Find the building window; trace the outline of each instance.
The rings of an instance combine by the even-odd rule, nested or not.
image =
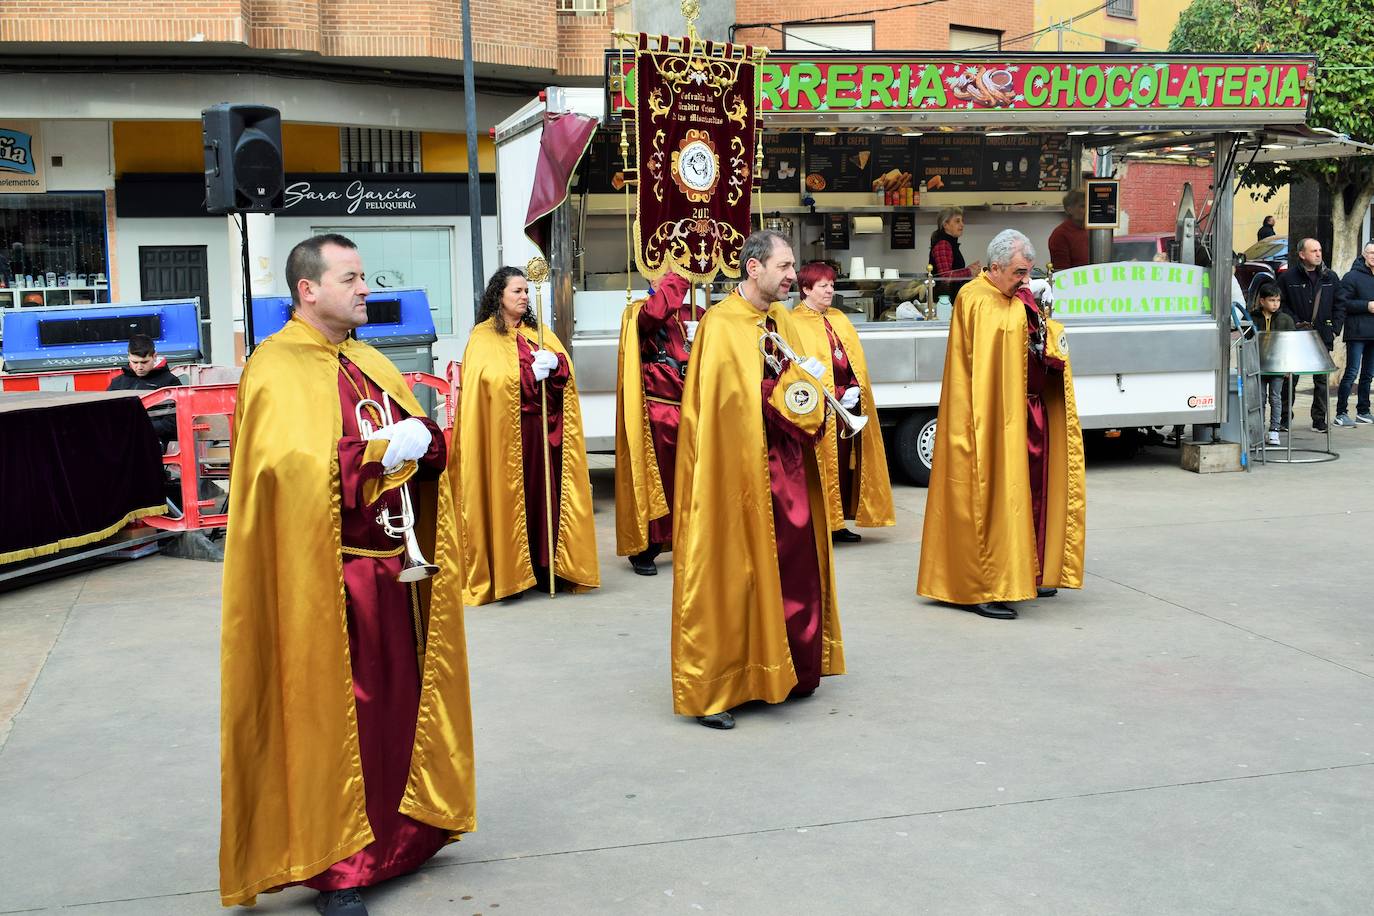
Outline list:
[[[421,171],[421,148],[419,131],[346,127],[340,129],[341,171],[348,173],[417,173]]]
[[[1107,0],[1106,7],[1106,12],[1108,16],[1119,18],[1135,19],[1134,4],[1134,0]]]
[[[0,307],[23,305],[75,305],[108,302],[105,196],[101,193],[75,193],[53,192],[45,194],[0,194],[0,288]]]
[[[377,299],[381,299],[385,289],[408,288],[423,288],[426,292],[438,334],[453,334],[453,291],[456,281],[452,259],[453,229],[445,227],[407,227],[369,228],[356,225],[344,226],[312,226],[312,234],[342,233],[354,241],[367,270],[367,281]]]
[[[874,47],[874,22],[853,22],[849,23],[804,24],[783,24],[785,51],[872,51]]]
[[[556,11],[562,13],[595,14],[605,14],[607,10],[607,0],[557,0]]]
[[[1003,33],[998,31],[951,25],[949,29],[949,49],[959,51],[977,50],[984,51],[1000,50]]]

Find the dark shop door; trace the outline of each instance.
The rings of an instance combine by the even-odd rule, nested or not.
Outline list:
[[[200,297],[200,311],[202,361],[209,364],[212,360],[210,350],[210,327],[209,290],[206,246],[139,246],[141,300],[148,301]]]

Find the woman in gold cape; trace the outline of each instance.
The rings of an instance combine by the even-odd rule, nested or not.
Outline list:
[[[762,387],[764,365],[758,342],[769,318],[795,350],[801,343],[787,307],[775,302],[764,314],[737,292],[706,311],[698,329],[684,393],[676,469],[678,499],[675,507],[672,653],[672,681],[675,713],[690,716],[712,716],[751,700],[781,703],[799,682],[789,645],[774,527]],[[821,675],[843,674],[845,669],[822,484],[812,449],[807,449],[805,484],[810,504],[816,556],[821,578]]]
[[[466,552],[464,601],[472,607],[519,594],[538,584],[536,565],[539,554],[545,552],[542,443],[522,441],[522,400],[533,398],[535,428],[528,430],[532,438],[538,439],[538,393],[530,374],[530,355],[538,346],[538,332],[528,311],[528,285],[520,270],[505,266],[492,277],[482,300],[482,311],[468,341],[461,368],[460,431],[450,457],[450,477],[455,477],[455,462],[461,467],[461,500]],[[543,329],[544,347],[558,356],[558,365],[549,379],[562,385],[561,411],[556,411],[554,384],[550,384],[549,432],[561,438],[561,463],[554,454],[554,573],[573,592],[599,587],[592,500],[576,383],[568,353],[550,328]],[[539,542],[531,544],[531,521]],[[502,317],[506,312],[527,318]],[[529,520],[530,509],[539,514]]]
[[[349,648],[348,615],[343,575],[339,446],[343,428],[339,390],[340,356],[352,362],[413,417],[424,415],[395,366],[374,348],[350,338],[337,346],[297,318],[254,351],[238,387],[222,605],[222,781],[221,894],[223,905],[252,904],[256,894],[308,879],[367,846],[374,839],[367,815]],[[440,571],[418,587],[419,620],[424,623],[420,697],[409,774],[399,813],[457,836],[475,829],[474,770],[461,585],[462,544],[447,473],[434,481],[411,483],[420,548]],[[388,475],[384,487],[404,482],[406,475]]]
[[[931,479],[927,495],[917,593],[939,601],[966,606],[1034,599],[1038,588],[1082,588],[1086,494],[1082,441],[1063,325],[1050,319],[1047,324],[1046,358],[1062,363],[1062,370],[1047,372],[1042,396],[1048,419],[1044,567],[1040,570],[1031,491],[1027,425],[1028,317],[1020,299],[1002,293],[989,278],[993,258],[989,253],[990,269],[964,286],[956,298],[948,342]]]
[[[859,536],[845,528],[845,518],[853,518],[858,527],[883,527],[895,525],[895,514],[881,427],[873,421],[856,438],[839,442],[840,424],[834,423],[827,431],[820,453],[829,526],[836,540],[859,540]],[[834,270],[820,261],[802,266],[797,279],[803,298],[791,313],[803,347],[800,353],[820,358],[827,370],[822,383],[838,396],[836,376],[838,362],[837,349],[844,358],[842,368],[860,390],[856,412],[876,421],[877,415],[865,356],[856,331],[847,316],[831,306],[827,294],[833,294]],[[849,466],[841,469],[841,454],[850,459]]]

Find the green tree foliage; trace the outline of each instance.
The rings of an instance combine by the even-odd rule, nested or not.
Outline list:
[[[1354,69],[1374,66],[1374,5],[1368,0],[1195,0],[1180,16],[1169,43],[1170,52],[1251,53],[1281,53],[1314,55],[1318,61],[1315,91],[1309,119],[1310,126],[1330,129],[1365,142],[1374,141],[1374,69]],[[1350,219],[1360,217],[1374,195],[1374,157],[1363,156],[1336,160],[1308,160],[1286,165],[1257,165],[1243,173],[1241,186],[1269,189],[1266,200],[1276,188],[1308,175],[1326,184],[1343,207],[1336,230],[1347,229]]]

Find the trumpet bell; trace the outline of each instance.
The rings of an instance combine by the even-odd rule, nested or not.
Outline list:
[[[435,565],[430,563],[423,557],[412,528],[405,529],[405,563],[397,578],[402,582],[416,582],[436,575],[440,569]]]

